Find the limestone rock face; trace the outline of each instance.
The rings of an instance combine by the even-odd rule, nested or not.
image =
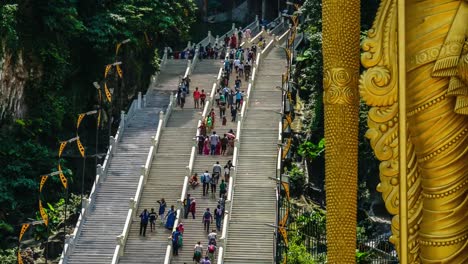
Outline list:
[[[10,117],[13,118],[21,118],[25,116],[27,109],[25,102],[25,87],[28,80],[33,72],[30,66],[25,63],[24,55],[22,52],[18,52],[18,54],[14,54],[4,49],[2,53],[4,55],[0,59],[0,121]]]

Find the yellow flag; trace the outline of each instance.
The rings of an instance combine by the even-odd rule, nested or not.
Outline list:
[[[298,23],[298,16],[296,15],[295,14],[292,18],[293,23],[294,27],[297,27]]]
[[[39,200],[39,205],[40,213],[45,225],[48,226],[48,216],[44,208],[43,208],[41,200]]]
[[[21,228],[20,234],[19,237],[19,241],[21,241],[24,234],[27,230],[29,228],[30,224],[23,224]]]
[[[104,78],[106,78],[108,74],[112,67],[112,65],[106,65]]]
[[[123,43],[118,43],[116,46],[116,53],[115,53],[117,57],[117,55],[119,50],[122,44]]]
[[[291,146],[292,140],[293,139],[289,138],[286,145],[283,150],[282,160],[283,159],[285,159],[289,152]]]
[[[18,264],[24,264],[24,263],[21,256],[21,253],[18,249],[17,256],[18,260]]]
[[[120,66],[121,65],[116,65],[117,72],[120,78],[123,78],[123,72]]]
[[[284,227],[280,227],[279,230],[281,234],[286,245],[288,244],[287,232],[286,231]]]
[[[289,184],[285,182],[282,182],[282,185],[285,191],[287,199],[288,200],[290,199]]]
[[[286,121],[283,126],[283,130],[286,130],[288,127],[289,126],[292,124],[292,117],[290,112],[287,116],[286,114],[285,120],[286,118]]]
[[[42,191],[42,189],[48,178],[48,175],[44,175],[41,177],[40,188],[40,194]]]
[[[97,123],[97,127],[100,128],[100,123],[101,115],[101,111],[99,108],[98,112]]]
[[[77,129],[78,129],[83,119],[86,114],[82,113],[83,114],[79,114],[77,122]]]
[[[85,150],[79,138],[77,140],[77,146],[80,153],[83,158],[84,158],[85,154]]]
[[[62,171],[60,163],[58,165],[59,176],[63,186],[64,186],[65,190],[67,187],[67,179]]]
[[[112,102],[112,96],[108,88],[106,83],[104,83],[104,88],[107,100],[110,102]]]
[[[64,142],[61,142],[59,149],[58,157],[60,158],[65,147],[67,143],[67,141],[62,141]]]

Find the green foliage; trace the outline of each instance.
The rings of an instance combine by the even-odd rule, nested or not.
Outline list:
[[[72,194],[69,198],[67,207],[65,204],[65,200],[63,198],[54,204],[48,203],[47,204],[44,209],[49,217],[49,235],[52,235],[58,232],[61,232],[64,224],[65,213],[66,211],[67,221],[75,216],[79,209],[81,204],[81,200],[80,196]],[[47,227],[44,225],[38,225],[34,227],[34,238],[37,240],[44,240],[47,236]],[[41,216],[38,211],[36,214],[36,220],[42,220]],[[65,212],[65,205],[67,209]]]
[[[296,197],[302,195],[303,191],[303,187],[305,183],[305,176],[304,172],[301,168],[294,164],[293,164],[289,170],[287,172],[290,178],[289,177],[290,191],[290,195],[294,197]]]
[[[158,49],[155,49],[154,52],[154,56],[152,61],[151,64],[155,72],[160,70],[160,68],[161,58],[160,58]]]
[[[371,257],[369,252],[362,252],[358,250],[356,250],[356,263],[359,264],[368,264],[372,263]]]
[[[0,250],[0,263],[5,264],[15,264],[17,263],[17,259],[16,252],[17,249],[13,248],[12,249]]]
[[[313,237],[319,240],[320,238],[325,236],[326,232],[326,212],[316,209],[309,213],[305,213],[298,217],[295,221],[297,228],[297,232],[299,236],[303,235]]]
[[[287,258],[287,263],[290,264],[311,264],[315,263],[313,257],[309,252],[308,254],[307,248],[302,244],[302,240],[297,236],[293,236],[290,240],[288,247]]]
[[[25,116],[16,120],[0,120],[0,214],[0,247],[5,248],[18,230],[11,230],[27,218],[36,216],[37,206],[39,175],[55,170],[57,163],[57,142],[72,137],[75,133],[76,114],[93,109],[96,104],[96,89],[92,86],[93,81],[101,81],[105,65],[116,60],[121,60],[125,78],[120,86],[119,93],[115,93],[114,101],[123,103],[112,106],[116,114],[124,109],[129,99],[148,85],[151,76],[159,67],[158,51],[168,45],[185,42],[188,36],[188,31],[195,18],[196,7],[193,0],[121,0],[109,1],[69,0],[23,1],[17,0],[5,0],[0,2],[0,56],[4,48],[11,54],[21,54],[27,76],[19,76],[26,79],[24,94],[27,112]],[[45,199],[55,205],[47,208],[51,214],[51,224],[59,227],[60,210],[55,210],[56,206],[53,202],[62,195],[62,188],[53,188]],[[116,44],[127,38],[131,41],[121,48],[118,57],[115,50]],[[84,139],[89,138],[90,130],[83,129],[79,135]],[[47,185],[60,184],[55,176],[47,181]],[[69,183],[73,185],[73,178],[69,178]]]
[[[308,160],[312,160],[319,156],[324,150],[325,148],[325,138],[322,138],[319,142],[318,144],[314,144],[314,143],[310,141],[306,141],[302,143],[299,147],[298,152],[298,154],[308,159]]]
[[[16,17],[18,5],[16,4],[6,4],[0,7],[0,36],[2,36],[2,39],[0,39],[0,44],[3,40],[7,46],[10,50],[17,44],[18,38],[16,27],[17,23],[16,21]],[[0,45],[0,56],[2,53],[2,45]]]

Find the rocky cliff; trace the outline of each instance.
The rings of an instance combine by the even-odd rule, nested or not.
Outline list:
[[[23,118],[27,111],[27,106],[25,102],[25,91],[27,83],[39,77],[39,70],[33,68],[30,64],[26,62],[25,55],[20,51],[16,54],[4,49],[0,54],[4,54],[0,58],[0,122],[4,121],[7,118]]]

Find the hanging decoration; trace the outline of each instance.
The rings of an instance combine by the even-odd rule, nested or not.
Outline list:
[[[42,204],[42,202],[39,198],[39,208],[42,219],[45,225],[48,226],[49,221],[47,213],[43,207]]]

